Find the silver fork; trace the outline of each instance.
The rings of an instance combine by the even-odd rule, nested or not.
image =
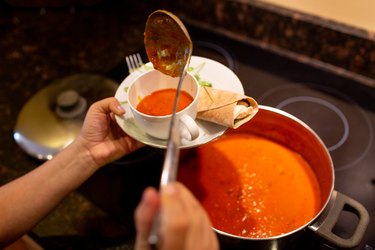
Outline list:
[[[125,57],[125,58],[127,65],[129,73],[133,73],[136,70],[144,65],[142,59],[140,55],[140,53],[136,53]]]

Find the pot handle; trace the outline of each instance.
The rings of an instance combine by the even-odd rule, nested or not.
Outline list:
[[[324,211],[313,224],[309,225],[309,228],[315,232],[316,234],[335,246],[341,248],[353,248],[359,245],[366,231],[369,221],[369,215],[365,207],[361,204],[355,200],[341,193],[334,190],[330,201],[328,205]],[[357,225],[352,236],[346,239],[339,236],[333,233],[332,230],[336,224],[342,211],[346,211],[351,212],[358,216],[359,220]]]

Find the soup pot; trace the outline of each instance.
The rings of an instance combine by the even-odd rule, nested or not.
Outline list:
[[[233,249],[239,248],[256,249],[291,249],[291,246],[298,244],[308,235],[312,234],[324,242],[334,247],[343,248],[352,248],[358,245],[364,236],[369,220],[369,214],[362,204],[341,193],[334,190],[334,169],[332,160],[326,147],[322,141],[314,131],[307,125],[297,118],[281,110],[270,107],[260,105],[258,113],[252,120],[235,130],[228,130],[227,133],[248,133],[257,135],[277,142],[293,150],[301,155],[309,164],[317,178],[320,188],[321,207],[314,217],[304,225],[290,232],[281,235],[265,238],[251,238],[239,236],[227,233],[214,228],[218,235],[221,245]],[[336,224],[342,211],[353,213],[359,218],[353,234],[350,238],[343,238],[331,231]]]

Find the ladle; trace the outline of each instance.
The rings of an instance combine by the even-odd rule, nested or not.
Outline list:
[[[147,21],[144,36],[144,41],[147,54],[155,69],[173,77],[179,77],[173,110],[172,117],[169,128],[169,136],[160,183],[160,189],[163,189],[168,183],[176,180],[178,165],[180,140],[180,136],[178,130],[178,122],[175,118],[181,85],[186,73],[190,60],[192,52],[192,42],[186,28],[179,18],[170,12],[162,10],[158,10],[150,14]],[[157,246],[159,239],[158,235],[159,223],[159,216],[157,216],[153,223],[149,238],[150,245]]]

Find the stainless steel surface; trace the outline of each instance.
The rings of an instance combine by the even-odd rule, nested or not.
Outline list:
[[[239,236],[224,232],[214,228],[222,242],[228,247],[239,246],[242,248],[255,249],[282,249],[294,242],[302,241],[304,234],[312,233],[305,229],[307,228],[311,229],[317,238],[324,239],[327,244],[336,248],[352,248],[358,246],[365,234],[369,221],[369,217],[368,212],[362,204],[342,194],[334,189],[335,176],[334,173],[334,166],[328,150],[321,139],[306,123],[294,116],[286,112],[276,108],[260,105],[258,113],[252,120],[235,130],[228,131],[227,134],[247,133],[254,134],[267,138],[286,146],[294,151],[299,153],[309,164],[316,176],[320,187],[320,195],[321,205],[319,210],[313,218],[300,227],[294,230],[281,235],[265,238],[251,238]],[[347,211],[359,217],[352,236],[348,237],[343,237],[331,231],[338,220],[342,211]]]
[[[186,75],[186,70],[189,64],[186,64],[183,74],[180,78],[178,84],[172,116],[169,131],[169,138],[165,158],[163,165],[163,169],[160,184],[160,188],[163,189],[167,184],[176,180],[176,176],[178,167],[179,153],[180,141],[179,124],[179,120],[176,119],[175,116],[177,109],[181,86],[183,80]]]
[[[13,138],[24,151],[35,158],[42,160],[48,160],[72,142],[80,131],[88,106],[101,99],[108,97],[113,96],[117,88],[117,84],[114,81],[99,75],[85,74],[77,74],[61,79],[56,80],[46,87],[37,92],[23,107],[17,118],[17,121],[14,129]],[[69,92],[73,92],[77,94],[77,102],[67,106],[63,103],[59,102],[59,97]]]
[[[136,53],[125,57],[125,58],[129,73],[130,73],[134,72],[137,68],[141,67],[143,64],[142,57],[141,59],[140,53]]]
[[[160,190],[164,189],[168,183],[176,181],[178,167],[180,147],[180,141],[179,124],[179,120],[175,120],[175,116],[177,109],[179,96],[182,82],[186,75],[187,69],[189,64],[189,60],[185,66],[182,73],[178,83],[176,94],[171,121],[169,129],[169,137],[164,161],[163,166],[160,183]],[[149,238],[149,243],[154,246],[158,245],[159,239],[158,235],[160,219],[159,214],[154,221],[152,227]],[[190,50],[190,55],[188,58],[190,61],[191,52]]]
[[[152,37],[145,43],[146,51],[150,61],[154,63],[153,58],[158,64],[155,68],[168,75],[173,77],[177,76],[179,77],[169,129],[167,148],[164,160],[160,183],[160,188],[161,192],[165,188],[167,184],[176,180],[178,166],[180,141],[179,122],[176,118],[178,103],[182,82],[186,75],[192,53],[192,42],[189,34],[186,28],[179,18],[170,12],[159,10],[152,13],[148,18],[146,25],[145,34],[149,34],[154,33]],[[159,212],[153,222],[148,241],[152,247],[157,247],[159,240],[159,229],[160,219]],[[175,44],[176,37],[187,42],[185,43]],[[146,41],[147,36],[144,37]],[[165,48],[171,48],[170,50]],[[159,39],[161,37],[164,39]]]

